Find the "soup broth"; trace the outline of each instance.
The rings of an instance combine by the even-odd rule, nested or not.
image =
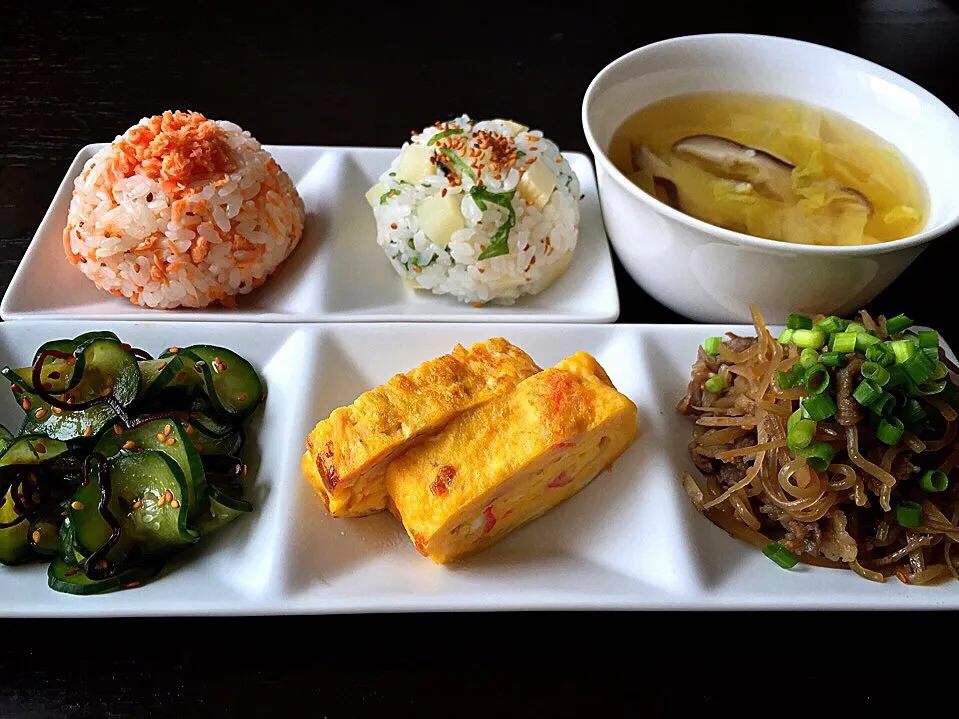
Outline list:
[[[928,209],[924,189],[917,175],[898,150],[871,131],[841,115],[797,101],[763,95],[728,93],[698,93],[673,97],[639,110],[617,129],[608,152],[613,163],[645,192],[689,215],[718,226],[759,237],[795,243],[826,245],[861,245],[897,240],[920,232]]]

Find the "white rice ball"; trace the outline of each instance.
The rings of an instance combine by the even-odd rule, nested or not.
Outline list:
[[[398,273],[413,287],[453,296],[465,302],[512,304],[519,296],[541,292],[566,271],[571,262],[578,236],[580,183],[556,145],[540,132],[507,120],[474,121],[466,114],[448,122],[435,124],[414,135],[367,196],[377,223],[377,241]]]
[[[147,308],[203,307],[215,303],[232,306],[237,295],[249,293],[275,271],[300,242],[305,222],[304,204],[289,177],[250,134],[231,122],[209,120],[197,112],[168,112],[141,121],[89,159],[75,183],[63,240],[67,258],[101,289]]]

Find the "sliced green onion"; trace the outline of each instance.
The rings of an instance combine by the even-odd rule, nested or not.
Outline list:
[[[928,493],[933,493],[945,491],[949,486],[948,476],[940,470],[928,470],[919,478],[919,485],[922,490]]]
[[[864,406],[868,406],[882,395],[882,391],[867,379],[863,379],[853,392],[853,398],[860,404]]]
[[[798,329],[793,331],[792,340],[796,345],[802,348],[810,348],[818,350],[822,348],[826,341],[826,335],[821,330],[815,329]]]
[[[797,557],[779,542],[772,542],[763,548],[763,554],[784,569],[792,569],[798,562]]]
[[[727,387],[726,380],[720,375],[715,375],[707,380],[704,384],[705,389],[711,393],[718,394],[722,392]]]
[[[868,347],[879,344],[883,342],[876,336],[867,332],[856,334],[856,350],[863,352],[867,351]]]
[[[904,425],[897,417],[890,417],[881,419],[876,432],[877,438],[883,443],[890,446],[895,446],[900,440],[904,431]]]
[[[874,362],[883,366],[889,366],[895,362],[895,358],[891,350],[887,349],[887,343],[877,343],[867,347],[865,354],[867,360]]]
[[[804,315],[794,314],[790,314],[787,319],[786,326],[789,329],[795,330],[800,329],[808,330],[813,328],[813,324],[811,318]]]
[[[797,423],[806,418],[802,409],[796,409],[790,416],[787,421],[787,434],[792,432],[794,428]]]
[[[913,398],[909,398],[901,410],[899,411],[898,416],[905,425],[911,425],[926,418],[927,414],[917,400]]]
[[[904,501],[896,507],[896,512],[897,522],[902,526],[908,528],[915,528],[922,525],[922,508],[918,503],[909,501]]]
[[[887,332],[890,336],[904,331],[913,325],[913,320],[902,314],[900,314],[888,320],[887,321]]]
[[[703,343],[703,347],[707,355],[713,356],[718,354],[720,346],[721,346],[723,341],[721,337],[708,337]]]
[[[849,322],[844,331],[848,333],[857,333],[855,334],[866,332],[866,328],[862,324],[855,322]]]
[[[923,347],[919,349],[925,356],[934,362],[937,362],[939,359],[939,351],[937,347]]]
[[[930,379],[935,371],[936,367],[935,363],[922,353],[916,353],[902,364],[903,369],[910,379],[917,384],[921,384]]]
[[[893,412],[896,405],[895,397],[888,392],[883,392],[875,400],[868,405],[869,409],[876,415],[880,417],[889,417]]]
[[[820,361],[823,365],[829,368],[836,368],[842,366],[844,363],[844,357],[841,353],[833,351],[822,353]]]
[[[787,432],[787,445],[791,450],[800,449],[806,447],[811,443],[817,427],[816,422],[810,419],[801,418],[794,423],[792,429]]]
[[[819,353],[814,349],[810,348],[806,348],[801,351],[799,363],[802,367],[808,369],[819,362]]]
[[[837,332],[844,331],[845,327],[843,320],[836,316],[830,316],[815,324],[815,327],[821,330],[828,335]]]
[[[782,370],[776,372],[776,383],[779,388],[783,390],[787,390],[793,388],[796,383],[791,371],[780,371]]]
[[[888,343],[894,354],[896,364],[901,364],[911,358],[915,353],[916,347],[910,340],[896,340]]]
[[[854,352],[856,348],[856,334],[846,332],[835,335],[830,348],[832,351],[844,354]]]
[[[786,328],[781,334],[778,340],[779,344],[787,344],[792,341],[793,335],[793,330]]]
[[[836,453],[835,449],[830,444],[823,442],[814,442],[804,448],[797,449],[794,453],[798,456],[805,458],[810,466],[817,471],[825,471],[832,461]]]
[[[938,350],[940,340],[938,332],[934,330],[926,330],[918,332],[919,347],[924,348],[934,348]]]
[[[805,417],[818,422],[834,416],[838,409],[836,404],[832,397],[826,393],[821,393],[807,398],[802,401],[802,409]]]
[[[861,366],[861,373],[863,377],[871,381],[876,385],[881,387],[887,384],[890,378],[889,372],[878,363],[867,361]]]
[[[933,373],[930,378],[931,380],[935,381],[945,379],[948,375],[949,371],[947,366],[941,361],[936,361],[935,366]]]
[[[829,386],[831,377],[828,371],[824,365],[818,363],[806,369],[803,381],[804,386],[807,392],[811,395],[816,395],[825,391]]]
[[[444,130],[435,134],[427,141],[427,145],[430,146],[434,145],[439,140],[451,135],[462,134],[464,130],[457,128],[449,128],[451,129]]]
[[[890,365],[887,369],[890,375],[890,379],[886,386],[891,387],[895,387],[907,384],[909,380],[905,373],[902,369],[901,365]]]
[[[949,382],[945,379],[938,380],[929,380],[918,385],[910,381],[908,384],[908,391],[911,396],[929,396],[941,394],[946,388]]]

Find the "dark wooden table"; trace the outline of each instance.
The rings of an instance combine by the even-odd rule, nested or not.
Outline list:
[[[533,119],[565,149],[587,151],[579,119],[582,93],[599,68],[628,50],[669,36],[716,31],[758,32],[807,39],[861,55],[910,77],[959,110],[959,86],[952,75],[959,64],[959,11],[955,2],[886,0],[773,3],[629,3],[646,15],[605,3],[581,4],[567,11],[551,3],[524,3],[508,13],[491,3],[328,7],[266,3],[249,12],[230,6],[128,2],[113,8],[85,2],[68,12],[40,3],[0,4],[0,290],[4,290],[70,161],[83,144],[111,139],[143,116],[174,107],[234,120],[265,143],[393,146],[426,121],[467,111],[475,117],[506,115]],[[72,621],[0,621],[0,717],[267,716],[594,716],[685,714],[700,709],[873,713],[917,698],[909,684],[893,688],[919,651],[935,653],[942,615],[658,615],[603,613],[526,613],[235,619]],[[872,307],[886,313],[906,312],[955,339],[959,325],[947,291],[955,287],[954,233],[936,242]],[[618,269],[623,322],[678,320],[648,297]],[[922,660],[913,669],[930,682],[948,679]],[[908,648],[897,639],[905,626],[911,639]],[[948,626],[941,645],[952,645]]]

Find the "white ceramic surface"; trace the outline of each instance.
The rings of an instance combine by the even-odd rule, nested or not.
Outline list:
[[[702,339],[729,329],[746,334],[748,327],[697,326],[480,324],[290,324],[18,322],[0,324],[0,363],[25,364],[41,342],[94,329],[114,329],[124,340],[149,350],[201,341],[230,346],[257,364],[270,392],[262,415],[255,415],[249,448],[254,514],[241,518],[174,561],[159,579],[139,589],[96,597],[59,595],[47,588],[44,566],[0,567],[0,617],[226,615],[520,609],[959,608],[959,582],[933,587],[908,587],[895,580],[878,586],[848,571],[804,567],[783,571],[751,546],[731,538],[693,510],[678,482],[680,472],[693,469],[687,447],[692,425],[673,410],[687,383],[689,366]],[[486,551],[457,565],[441,567],[418,555],[395,519],[385,514],[357,520],[332,520],[298,469],[306,435],[316,421],[368,389],[454,346],[497,336],[508,337],[546,367],[581,349],[595,354],[617,387],[639,405],[639,439],[613,466],[575,497]],[[15,427],[22,414],[10,396],[0,397],[0,422]]]
[[[611,256],[603,226],[592,163],[587,156],[577,153],[566,154],[582,185],[581,218],[579,239],[571,268],[542,294],[520,299],[512,307],[492,304],[478,309],[450,298],[410,290],[396,274],[375,238],[375,224],[364,195],[397,154],[396,149],[329,147],[266,146],[291,177],[306,204],[307,218],[303,240],[279,272],[260,289],[240,299],[237,310],[218,308],[166,311],[148,310],[102,292],[65,260],[61,239],[74,182],[86,161],[103,145],[91,145],[82,149],[72,164],[0,304],[0,315],[4,320],[30,318],[69,318],[97,320],[309,322],[317,321],[576,322],[614,322],[618,316],[619,304]]]
[[[749,303],[756,303],[769,321],[782,321],[792,311],[849,313],[861,307],[892,282],[932,240],[959,224],[959,163],[954,161],[955,148],[959,148],[959,116],[918,85],[884,68],[854,56],[812,44],[767,36],[719,34],[682,37],[645,46],[616,60],[599,73],[586,92],[582,110],[584,131],[596,161],[602,209],[611,243],[630,275],[655,299],[686,316],[699,321],[749,321]],[[700,91],[738,91],[784,96],[834,110],[869,128],[896,146],[918,171],[928,188],[930,207],[925,231],[914,237],[878,245],[851,248],[798,245],[755,238],[715,227],[672,209],[643,192],[614,167],[605,154],[615,129],[630,115],[645,106],[671,96]]]

